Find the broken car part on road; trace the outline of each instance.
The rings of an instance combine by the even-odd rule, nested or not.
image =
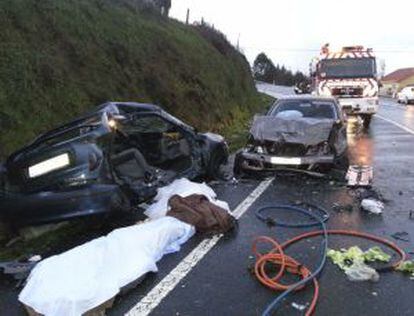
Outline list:
[[[348,186],[353,187],[364,187],[371,186],[373,179],[373,167],[371,166],[363,166],[353,165],[351,166],[350,166],[346,175],[346,179],[348,182]]]
[[[265,116],[256,116],[250,130],[250,137],[247,146],[236,155],[234,170],[236,174],[252,171],[274,170],[280,167],[293,166],[297,167],[302,166],[311,169],[315,166],[339,164],[345,160],[347,145],[346,124],[336,100],[332,98],[295,97],[289,98],[285,97],[278,100]]]
[[[94,112],[39,136],[32,143],[11,155],[0,168],[0,216],[7,221],[18,225],[39,224],[119,211],[134,211],[138,203],[149,200],[156,194],[157,188],[164,186],[178,178],[185,177],[192,179],[200,176],[219,177],[220,166],[228,161],[228,146],[221,136],[209,133],[202,134],[154,105],[128,102],[110,102],[102,105]]]

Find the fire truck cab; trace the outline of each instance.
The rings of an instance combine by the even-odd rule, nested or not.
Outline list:
[[[323,47],[319,56],[311,64],[311,76],[313,80],[314,88],[314,95],[333,97],[337,98],[344,113],[348,115],[353,115],[360,116],[363,120],[365,128],[369,126],[372,116],[378,111],[379,97],[378,99],[379,86],[377,76],[376,59],[373,53],[372,49],[366,49],[362,46],[354,46],[344,47],[338,52],[331,52],[328,44]]]

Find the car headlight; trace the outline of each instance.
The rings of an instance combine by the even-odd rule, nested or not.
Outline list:
[[[329,154],[331,150],[330,146],[329,146],[328,142],[324,142],[314,146],[309,146],[307,152],[306,151],[306,156],[325,155]]]
[[[28,173],[30,178],[34,178],[65,167],[69,165],[70,163],[69,155],[68,153],[64,153],[64,154],[59,155],[41,162],[37,164],[33,165],[28,168]]]

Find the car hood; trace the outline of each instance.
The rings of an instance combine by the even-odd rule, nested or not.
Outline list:
[[[256,116],[250,130],[250,133],[255,141],[263,142],[264,141],[271,141],[279,143],[291,143],[302,144],[306,146],[312,146],[328,140],[335,122],[333,119],[298,118],[296,119],[287,119],[271,116]]]

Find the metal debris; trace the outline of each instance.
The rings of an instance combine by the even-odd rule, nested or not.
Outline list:
[[[348,186],[354,187],[359,186],[371,186],[373,179],[373,167],[371,166],[365,166],[351,165],[348,170],[346,177],[346,179],[348,182]]]

